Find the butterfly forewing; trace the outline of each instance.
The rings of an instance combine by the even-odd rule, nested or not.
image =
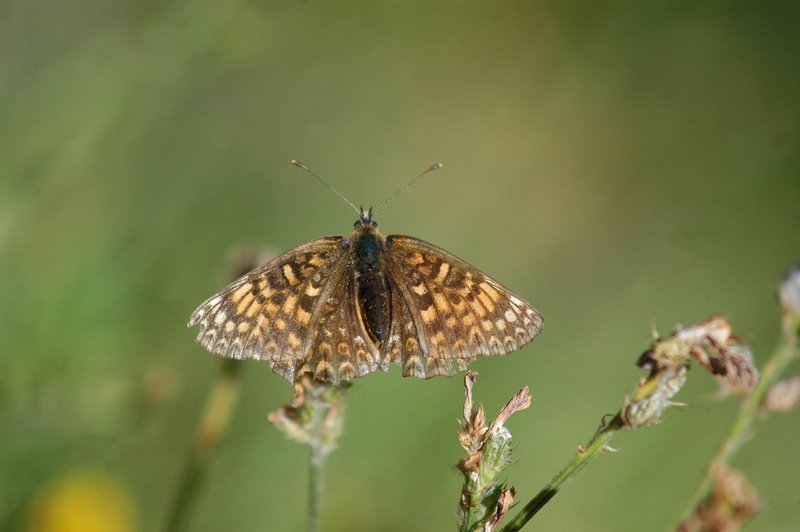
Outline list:
[[[265,264],[239,279],[202,304],[190,317],[189,326],[200,324],[197,341],[211,352],[230,358],[250,358],[270,361],[273,370],[290,380],[294,379],[294,370],[306,354],[316,328],[316,321],[322,313],[325,293],[337,293],[338,285],[347,275],[347,239],[339,235],[311,241]]]
[[[464,261],[429,243],[408,236],[392,235],[386,239],[386,262],[391,282],[405,305],[404,309],[413,319],[420,351],[404,350],[402,362],[404,374],[425,378],[440,374],[452,375],[454,362],[462,369],[468,361],[483,355],[501,355],[517,349],[533,339],[541,331],[542,317],[530,305],[501,285]]]

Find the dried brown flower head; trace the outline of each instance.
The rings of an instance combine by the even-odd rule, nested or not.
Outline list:
[[[780,285],[779,292],[779,298],[783,309],[786,314],[796,316],[800,315],[800,268],[794,266],[787,274]]]
[[[762,504],[755,489],[748,482],[744,474],[725,465],[719,465],[712,470],[711,475],[712,486],[711,491],[707,497],[697,508],[692,516],[678,526],[678,531],[683,532],[734,532],[739,530],[744,523],[760,511]]]
[[[637,365],[650,371],[649,377],[641,380],[633,396],[627,396],[620,412],[620,421],[629,428],[638,428],[658,423],[667,407],[681,405],[671,401],[686,381],[687,371],[691,359],[695,359],[701,366],[721,380],[723,391],[726,395],[735,392],[748,392],[759,383],[759,374],[753,362],[753,358],[749,348],[733,335],[731,325],[724,317],[714,315],[701,323],[690,327],[679,327],[670,335],[664,338],[656,338],[650,348],[639,358]]]
[[[714,315],[697,325],[686,328],[679,328],[668,337],[656,339],[650,349],[641,356],[638,362],[639,367],[655,372],[670,367],[674,368],[686,363],[692,358],[713,375],[723,377],[732,388],[750,390],[759,382],[759,371],[755,368],[750,350],[733,334],[731,325],[724,317]]]
[[[458,465],[465,478],[461,496],[460,518],[462,522],[462,529],[479,529],[491,532],[509,508],[514,498],[514,489],[498,483],[499,476],[511,462],[511,433],[504,425],[514,413],[527,408],[531,405],[531,396],[527,387],[520,390],[501,410],[497,417],[487,427],[485,411],[482,404],[475,406],[473,402],[473,387],[477,378],[477,372],[468,372],[465,376],[465,397],[463,414],[458,433],[459,442],[468,454]]]
[[[682,405],[669,400],[678,392],[685,382],[688,369],[686,365],[681,365],[675,368],[669,367],[654,373],[647,379],[642,379],[633,397],[626,396],[620,414],[620,418],[624,426],[631,428],[639,428],[658,423],[667,407]]]
[[[343,420],[342,414],[343,404],[342,400],[347,387],[335,386],[314,380],[308,375],[304,375],[295,385],[295,393],[289,405],[283,407],[268,415],[268,420],[291,439],[303,443],[319,447],[323,455],[333,450],[341,433]]]
[[[795,377],[776,383],[768,392],[764,401],[764,408],[771,411],[788,412],[792,410],[800,399],[800,377]]]

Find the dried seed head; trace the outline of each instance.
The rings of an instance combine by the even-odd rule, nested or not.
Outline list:
[[[477,379],[477,373],[473,371],[468,371],[465,375],[465,399],[464,403],[463,416],[465,420],[470,418],[472,414],[473,402],[472,390]]]
[[[641,381],[633,398],[626,396],[620,414],[620,418],[624,426],[631,428],[639,428],[655,424],[660,421],[664,411],[673,404],[670,400],[680,389],[686,381],[687,367],[684,365],[677,368],[666,368],[652,375],[649,379]]]
[[[519,411],[526,409],[531,406],[532,400],[528,387],[526,386],[507,402],[489,428],[490,432],[496,432],[501,428],[503,428],[510,416]]]
[[[499,477],[506,467],[511,464],[512,436],[505,424],[514,413],[529,407],[531,403],[531,396],[526,386],[507,402],[493,422],[488,427],[483,405],[475,405],[473,399],[473,389],[478,375],[473,372],[468,372],[465,377],[464,417],[459,424],[458,439],[468,455],[457,465],[464,474],[464,485],[462,489],[460,514],[463,526],[470,529],[493,530],[513,501],[513,488],[506,488],[498,483]]]
[[[748,391],[755,387],[759,380],[759,374],[753,362],[753,358],[749,348],[733,335],[730,323],[723,317],[715,315],[697,325],[685,328],[679,328],[672,334],[665,338],[656,339],[650,348],[639,358],[637,365],[651,372],[651,377],[663,370],[685,365],[692,357],[704,368],[712,374],[724,378],[723,383],[726,393]]]
[[[748,346],[741,344],[737,344],[729,347],[724,351],[721,361],[724,366],[723,389],[730,393],[747,393],[757,385],[760,379],[760,375],[758,370],[754,365],[752,353]]]
[[[723,317],[714,315],[698,325],[685,328],[679,326],[675,332],[665,338],[659,338],[654,341],[650,349],[641,356],[637,364],[640,367],[653,371],[669,367],[676,367],[682,365],[692,356],[698,356],[692,351],[696,350],[715,349],[719,346],[725,346],[731,343],[734,338],[731,333],[731,326]]]
[[[295,385],[295,392],[290,404],[282,407],[268,415],[268,420],[291,439],[301,443],[317,446],[325,455],[333,450],[341,433],[343,424],[343,403],[344,395],[348,387],[337,386],[314,380],[305,374]]]
[[[755,489],[749,484],[743,473],[722,465],[714,468],[711,473],[712,486],[711,491],[705,500],[695,509],[695,513],[677,527],[680,532],[726,531],[736,531],[748,520],[761,510],[762,504]]]
[[[787,274],[780,285],[778,293],[784,315],[784,323],[788,326],[800,327],[800,268],[794,266]]]
[[[486,524],[484,529],[489,531],[494,530],[494,528],[500,521],[513,503],[515,496],[515,489],[512,487],[501,489],[501,490],[498,496],[496,509],[494,515]]]
[[[793,409],[800,399],[800,377],[794,377],[777,383],[768,391],[763,404],[764,408],[768,410],[782,412],[788,412]]]

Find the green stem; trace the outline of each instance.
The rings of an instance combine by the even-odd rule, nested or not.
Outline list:
[[[308,426],[308,532],[318,532],[320,528],[320,515],[322,511],[322,496],[324,489],[324,479],[325,459],[333,448],[328,439],[326,420],[331,411],[335,406],[337,395],[335,391],[324,384],[312,385],[311,393],[306,392],[309,403],[315,405],[311,410],[311,417]]]
[[[320,529],[320,520],[324,482],[324,469],[326,454],[319,445],[311,445],[309,455],[309,478],[308,511],[308,532],[318,532]]]
[[[607,444],[622,427],[622,423],[619,414],[605,426],[600,429],[587,444],[584,448],[578,451],[572,461],[553,478],[513,519],[501,529],[501,532],[509,532],[518,531],[562,489],[579,471],[600,454],[606,451]]]
[[[343,426],[344,394],[347,386],[337,387],[326,383],[314,381],[306,374],[295,385],[295,396],[290,404],[269,415],[269,421],[290,438],[309,447],[307,525],[309,532],[317,532],[320,528],[320,518],[324,489],[324,466],[327,455],[334,449]]]
[[[753,424],[767,393],[778,380],[789,364],[798,355],[798,329],[800,329],[800,318],[784,326],[782,336],[779,344],[764,366],[759,384],[745,399],[741,406],[739,413],[717,451],[710,460],[703,478],[692,492],[688,502],[681,514],[680,521],[686,520],[694,511],[697,506],[708,493],[711,482],[711,475],[715,468],[723,464],[727,464],[735,454],[751,436]]]
[[[219,442],[227,427],[233,408],[238,397],[241,364],[234,360],[227,359],[222,361],[215,386],[208,400],[205,411],[198,426],[191,451],[187,459],[183,475],[176,493],[175,501],[166,522],[165,531],[172,532],[187,530],[191,514],[196,502],[198,493],[205,482],[207,469]]]

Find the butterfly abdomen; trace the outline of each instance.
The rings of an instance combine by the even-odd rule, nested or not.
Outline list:
[[[390,312],[391,305],[390,296],[390,287],[388,281],[386,268],[381,257],[383,238],[373,228],[364,225],[357,232],[353,239],[352,253],[359,306],[368,334],[377,345],[385,341],[389,333],[391,319]]]

